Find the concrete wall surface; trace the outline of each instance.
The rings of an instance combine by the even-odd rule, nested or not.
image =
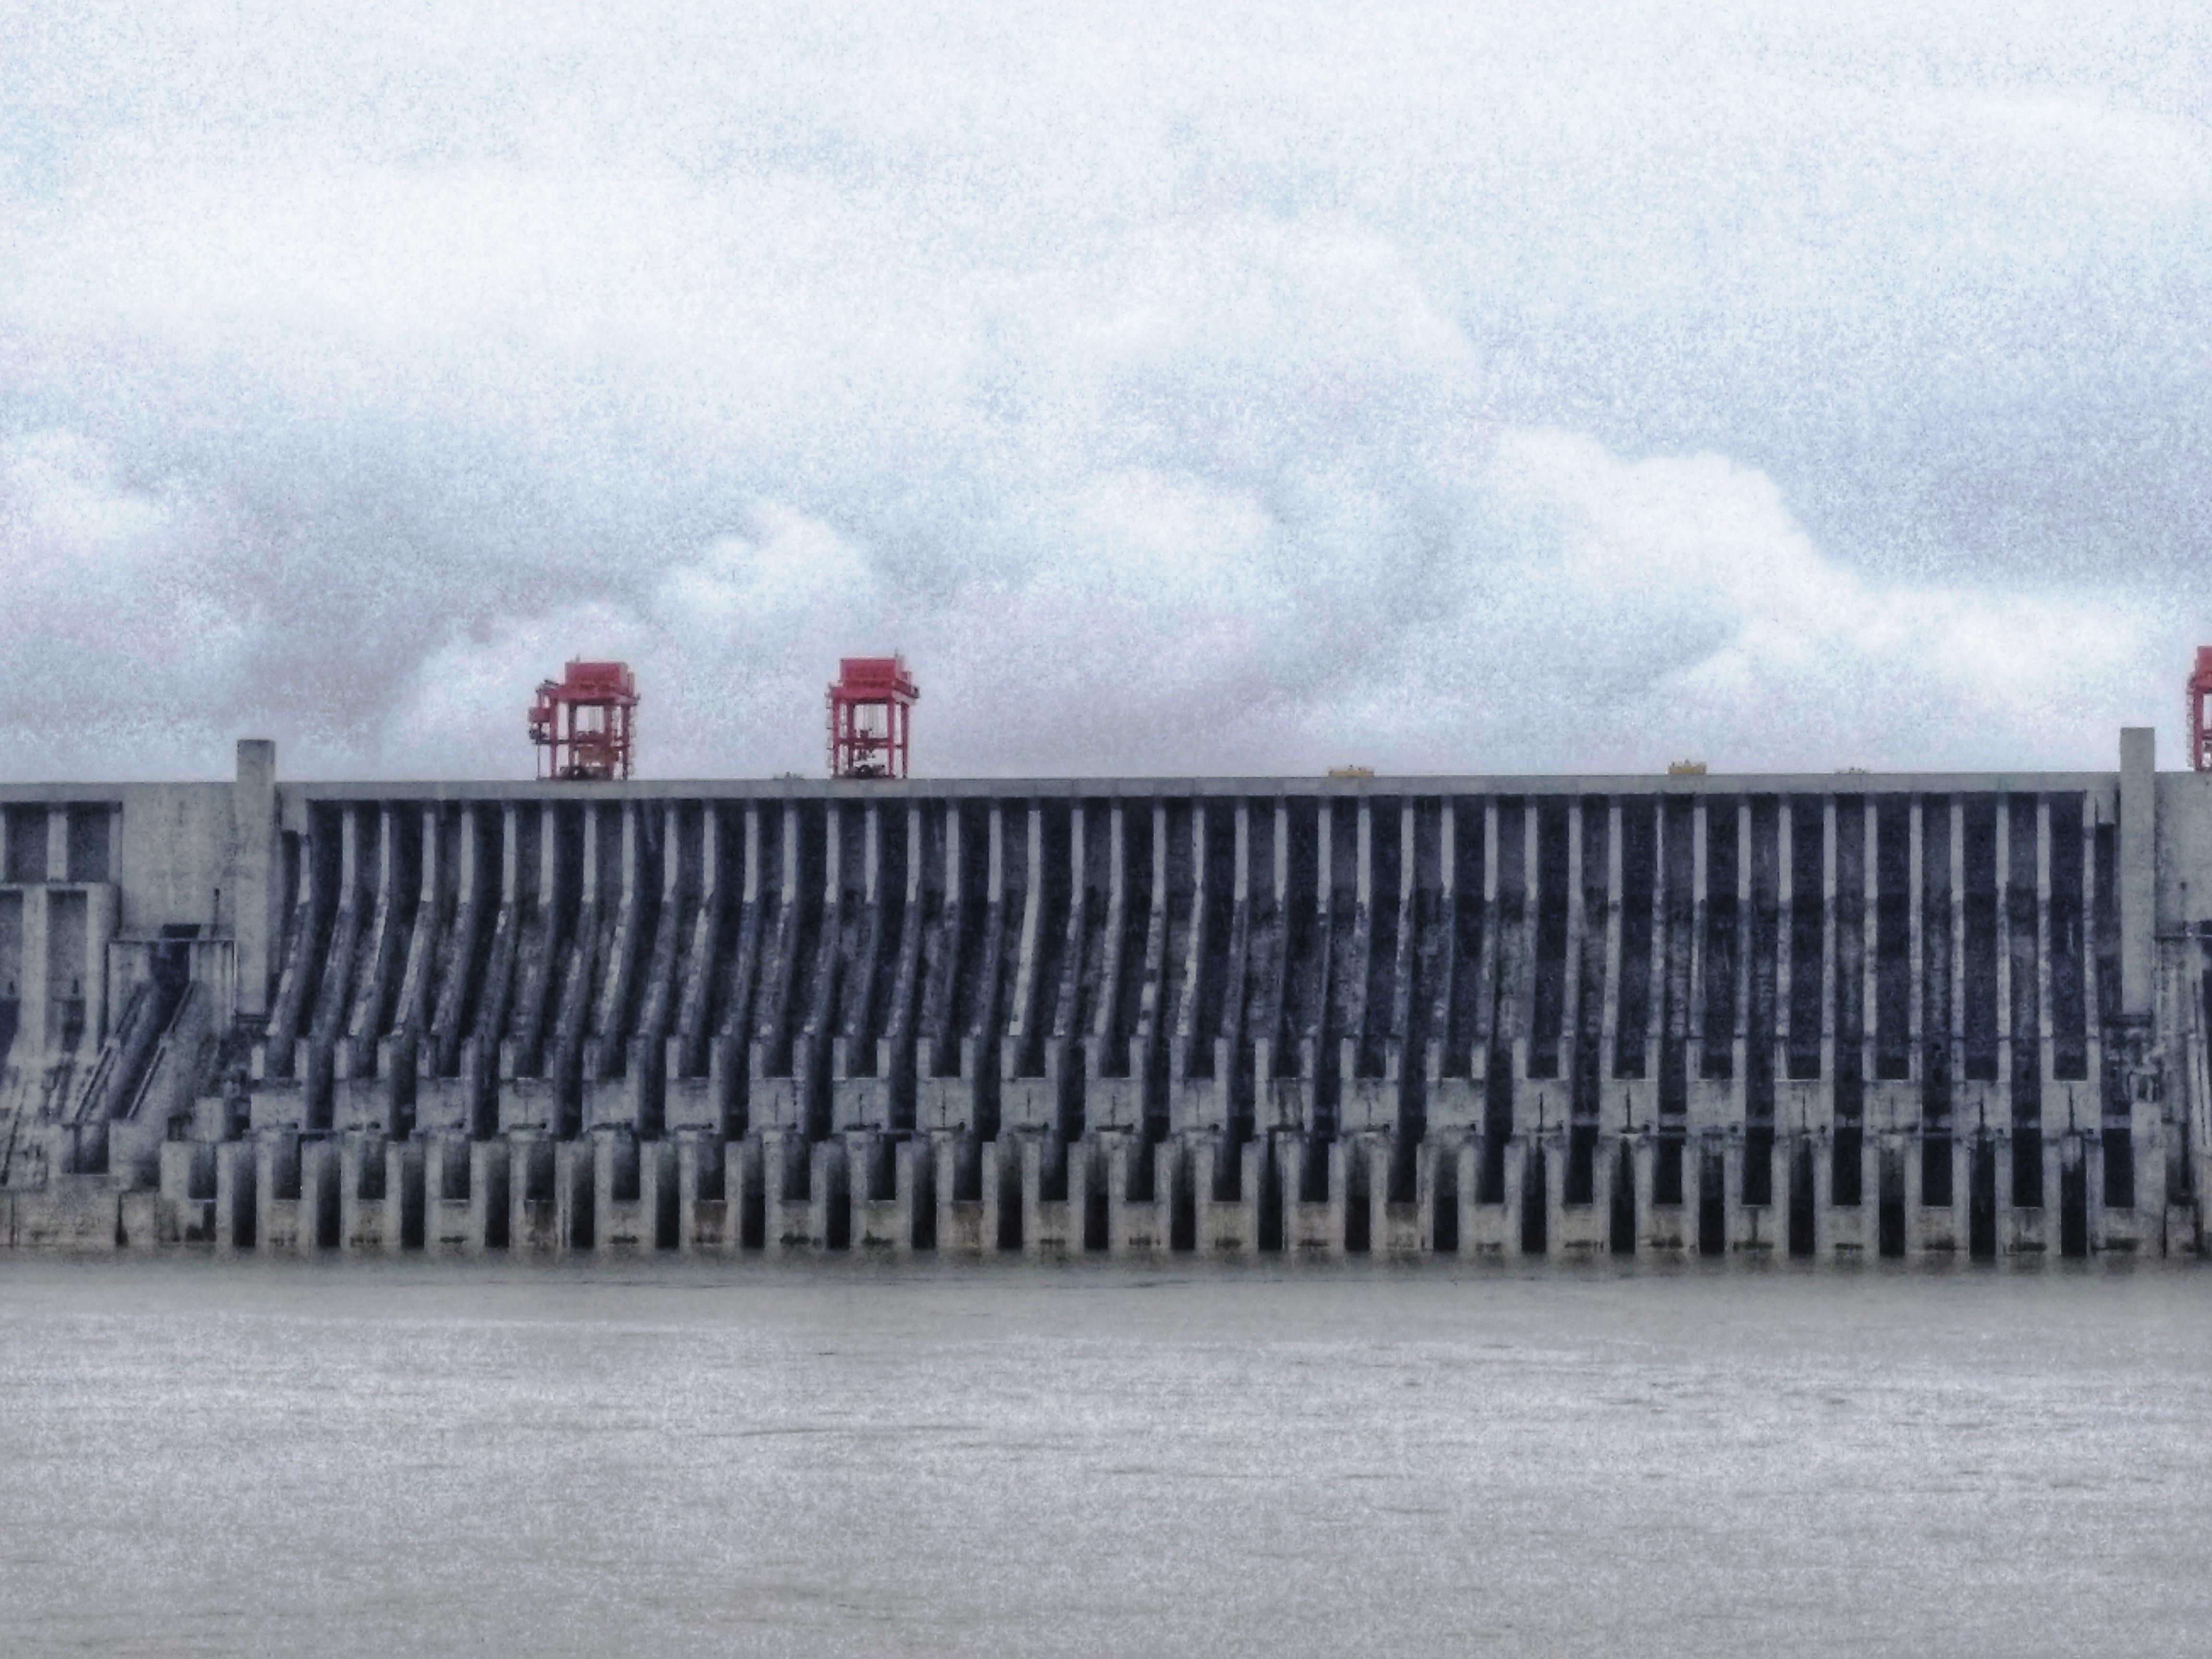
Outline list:
[[[0,1239],[15,1244],[363,1250],[1145,1252],[1989,1258],[2196,1251],[2206,1171],[2212,778],[2155,773],[2147,732],[2127,732],[2118,771],[2100,774],[362,785],[281,781],[267,744],[243,743],[233,785],[0,786]]]

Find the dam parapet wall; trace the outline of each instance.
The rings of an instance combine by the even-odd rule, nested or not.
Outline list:
[[[281,781],[270,744],[245,743],[230,784],[0,787],[0,1243],[78,1248],[195,1245],[232,1250],[1110,1252],[1998,1258],[2197,1251],[2207,1168],[2207,950],[2212,950],[2212,778],[2154,771],[2148,732],[2129,731],[2108,774],[356,784]]]

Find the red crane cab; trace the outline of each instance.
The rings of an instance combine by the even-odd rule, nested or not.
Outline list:
[[[541,682],[529,711],[529,735],[538,754],[538,778],[556,780],[615,781],[632,776],[635,711],[640,701],[633,672],[625,663],[574,659],[567,663],[562,680]]]
[[[830,775],[840,779],[903,779],[908,775],[910,711],[921,695],[901,655],[890,657],[841,659],[839,679],[827,689]]]
[[[2194,668],[2188,683],[2188,715],[2191,767],[2197,772],[2212,772],[2212,647],[2198,647]]]

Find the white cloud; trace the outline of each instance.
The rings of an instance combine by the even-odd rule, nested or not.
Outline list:
[[[131,488],[119,482],[100,447],[67,432],[41,431],[0,444],[0,661],[8,664],[7,717],[0,720],[0,767],[14,776],[178,775],[221,753],[222,721],[240,705],[249,624],[196,577],[193,551],[228,526],[173,487]]]
[[[2090,592],[2020,598],[1866,579],[1820,554],[1765,477],[1712,455],[1622,460],[1584,436],[1510,431],[1454,476],[1418,481],[1429,494],[1461,494],[1420,586],[1362,595],[1339,617],[1335,593],[1373,573],[1338,569],[1326,495],[1320,522],[1269,513],[1248,494],[1138,471],[1089,479],[1060,503],[1059,530],[1016,572],[976,572],[927,602],[900,606],[874,553],[788,507],[760,507],[750,535],[720,538],[668,570],[635,607],[570,606],[501,626],[489,640],[455,636],[426,662],[384,763],[428,752],[453,769],[517,769],[527,757],[512,738],[526,688],[569,655],[626,654],[641,673],[645,763],[662,776],[816,769],[823,686],[841,653],[904,649],[925,686],[917,753],[935,774],[1309,769],[1346,757],[1406,770],[1655,769],[1666,758],[1695,752],[1719,768],[1821,770],[1845,765],[2003,767],[2080,722],[2079,708],[2124,699],[2126,665],[2153,645],[2125,606]],[[2083,728],[2072,763],[2100,765],[2106,732]]]
[[[822,688],[840,653],[903,648],[925,684],[918,752],[932,770],[1306,769],[1346,758],[1407,769],[1647,767],[1693,751],[1719,764],[2106,764],[2118,723],[2170,719],[2196,620],[2177,605],[2212,519],[2205,477],[2212,154],[2180,96],[2203,79],[2205,37],[2148,4],[2111,14],[2094,40],[1989,5],[1972,14],[1615,7],[1599,25],[1546,6],[1202,9],[1081,3],[1018,19],[993,8],[476,8],[439,22],[342,6],[289,8],[242,30],[228,8],[23,9],[0,33],[18,88],[0,130],[0,554],[21,597],[0,641],[37,690],[0,714],[0,763],[17,772],[219,771],[240,731],[275,732],[295,773],[522,772],[528,692],[571,654],[628,654],[644,677],[649,770],[813,770]]]

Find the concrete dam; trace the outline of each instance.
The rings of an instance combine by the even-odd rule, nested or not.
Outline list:
[[[862,1252],[2038,1259],[2197,1251],[2208,1172],[2207,953],[2212,951],[2212,775],[2155,771],[2151,732],[2128,730],[2114,771],[2089,774],[355,784],[279,781],[271,744],[241,742],[232,781],[196,784],[0,785],[0,1239],[10,1247],[297,1252]]]

